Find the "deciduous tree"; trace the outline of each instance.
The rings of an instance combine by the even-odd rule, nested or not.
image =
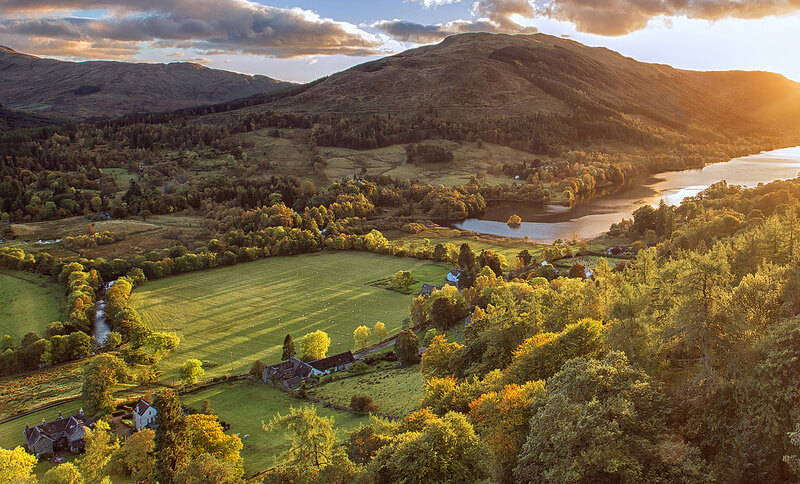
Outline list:
[[[371,338],[371,331],[367,326],[361,325],[355,329],[353,334],[354,340],[354,349],[360,349],[364,348],[368,345]]]
[[[205,370],[202,367],[202,361],[195,359],[189,359],[180,367],[180,374],[181,382],[185,385],[190,385],[198,383],[200,379],[205,374]]]
[[[301,341],[301,345],[303,353],[303,360],[307,361],[311,361],[324,358],[330,345],[331,341],[327,333],[320,330],[317,330],[304,336]]]

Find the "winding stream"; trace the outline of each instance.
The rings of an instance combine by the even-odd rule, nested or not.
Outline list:
[[[581,238],[590,239],[603,234],[609,229],[611,224],[632,216],[633,211],[645,204],[657,206],[662,199],[669,204],[677,205],[686,197],[693,196],[718,181],[725,180],[730,184],[750,187],[780,179],[796,178],[800,169],[800,147],[793,147],[737,158],[725,162],[712,164],[703,168],[657,174],[629,186],[618,192],[579,203],[573,208],[548,205],[516,203],[490,204],[483,217],[468,219],[452,225],[458,228],[476,232],[516,238],[526,237],[537,242],[548,243],[575,235]],[[512,229],[505,223],[512,214],[518,214],[523,221],[520,227]]]
[[[92,335],[96,340],[102,344],[106,336],[111,330],[105,315],[105,305],[104,296],[107,290],[113,285],[114,281],[109,282],[101,285],[95,305],[95,321],[92,330]]]

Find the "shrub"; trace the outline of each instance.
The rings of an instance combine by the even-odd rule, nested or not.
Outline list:
[[[350,366],[349,371],[350,373],[357,374],[362,374],[369,370],[369,366],[363,361],[356,361]]]
[[[362,412],[373,412],[377,410],[377,408],[373,401],[371,397],[366,395],[355,395],[351,398],[350,407],[353,411]]]

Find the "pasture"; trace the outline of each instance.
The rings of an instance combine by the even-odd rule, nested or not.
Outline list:
[[[313,396],[340,405],[349,406],[351,398],[355,395],[366,395],[372,398],[378,412],[399,417],[404,417],[414,411],[424,393],[423,382],[423,377],[418,365],[406,368],[381,370],[361,375],[337,379],[320,385],[312,389],[308,393]]]
[[[212,408],[220,419],[231,424],[230,434],[239,434],[244,446],[240,454],[244,458],[245,475],[250,475],[273,466],[278,455],[288,449],[288,442],[284,438],[285,430],[265,431],[262,427],[262,422],[269,422],[277,413],[286,414],[292,406],[297,408],[315,404],[303,400],[298,400],[283,392],[267,385],[250,381],[224,383],[192,394],[184,395],[181,399],[185,405],[200,410],[203,400],[209,400]],[[345,436],[342,431],[351,430],[363,422],[368,422],[367,417],[361,417],[316,405],[319,415],[335,418],[334,428],[339,429],[339,439],[343,440]]]
[[[66,300],[63,287],[44,278],[32,274],[14,271],[0,271],[0,336],[7,334],[15,338],[17,344],[26,333],[33,331],[41,336],[49,323],[62,319],[66,306]]]
[[[287,333],[292,335],[299,354],[302,335],[318,330],[326,331],[332,340],[328,356],[353,348],[353,330],[362,324],[371,327],[378,321],[383,322],[390,335],[399,331],[403,320],[409,316],[408,309],[413,296],[371,286],[366,283],[393,275],[398,270],[415,271],[431,263],[419,260],[350,252],[322,252],[313,254],[269,258],[259,261],[206,271],[195,272],[149,282],[134,291],[131,301],[145,324],[157,331],[174,331],[182,338],[179,347],[160,362],[164,382],[178,381],[178,369],[189,357],[204,361],[205,378],[229,374],[244,374],[257,358],[268,364],[280,361],[283,340]],[[440,271],[421,271],[420,275],[443,274],[444,268]],[[444,283],[442,279],[422,281],[439,284]]]

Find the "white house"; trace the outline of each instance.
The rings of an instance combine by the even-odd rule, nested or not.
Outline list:
[[[463,272],[459,269],[453,269],[447,273],[446,277],[446,281],[451,284],[454,285],[458,285],[459,279],[462,273]]]
[[[142,398],[140,398],[133,407],[133,417],[134,425],[137,431],[141,430],[144,428],[155,428],[155,420],[157,413],[156,408]]]

